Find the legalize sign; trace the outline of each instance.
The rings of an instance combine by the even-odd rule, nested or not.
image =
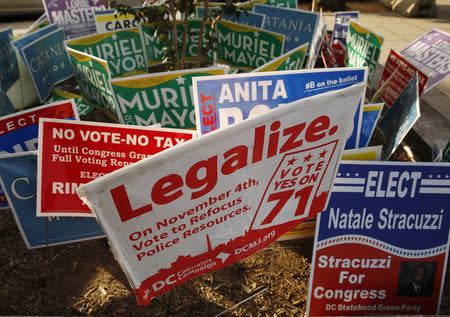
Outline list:
[[[337,175],[327,210],[319,215],[312,264],[307,315],[316,316],[345,315],[383,315],[429,315],[438,314],[443,287],[449,249],[450,212],[448,202],[450,191],[450,164],[439,163],[349,162],[342,162]]]
[[[308,46],[308,44],[304,44],[290,51],[260,67],[253,71],[256,72],[278,71],[285,70],[297,70],[302,69]]]
[[[450,74],[450,34],[439,30],[434,29],[422,36],[402,50],[400,54],[415,65],[419,69],[429,77],[429,80],[426,89],[427,91],[436,85]]]
[[[369,66],[368,84],[372,85],[373,76],[381,51],[381,47],[383,43],[383,37],[376,34],[355,21],[350,19],[347,40],[347,58],[346,60],[347,66],[358,67]]]
[[[112,77],[131,75],[145,73],[147,69],[144,50],[141,40],[140,33],[137,27],[132,29],[120,30],[98,34],[83,37],[66,41],[66,45],[70,48],[98,57],[107,61],[110,69]]]
[[[269,32],[256,28],[227,21],[219,21],[217,28],[217,39],[218,43],[217,56],[219,62],[237,68],[244,70],[252,70],[257,68],[280,56],[283,52],[284,46],[284,36],[280,34]]]
[[[419,95],[421,95],[428,81],[428,77],[423,72],[418,69],[407,60],[395,51],[391,49],[390,54],[385,65],[383,73],[381,77],[379,85],[384,92],[381,96],[381,98],[389,108],[395,101],[403,91],[415,73],[417,72],[419,77]]]
[[[65,34],[67,38],[72,38],[95,33],[94,10],[97,9],[105,9],[108,1],[102,0],[73,0],[69,1],[65,0],[43,0],[44,5],[46,10],[46,14],[51,23],[55,23],[62,27],[63,27]]]
[[[135,125],[141,125],[146,126],[159,123],[164,127],[179,128],[195,128],[195,113],[191,95],[192,89],[192,78],[213,75],[225,74],[225,67],[210,67],[145,75],[123,78],[112,79],[110,82],[113,92],[116,99],[117,111],[121,123]]]
[[[361,84],[338,91],[295,102],[258,117],[194,140],[137,163],[128,168],[119,170],[79,188],[78,193],[95,213],[109,239],[115,254],[130,281],[140,304],[147,305],[151,299],[179,284],[247,257],[268,245],[300,222],[322,211],[326,206],[336,167],[358,102],[365,87]]]
[[[265,14],[266,18],[264,24],[263,29],[282,34],[286,36],[285,52],[289,51],[302,44],[311,43],[313,38],[313,36],[316,31],[319,17],[318,13],[306,11],[284,8],[280,8],[266,5],[256,4],[254,7],[253,11],[257,13]],[[308,50],[312,49],[311,44]]]
[[[10,154],[0,156],[0,185],[6,189],[6,194],[11,207],[12,212],[23,239],[28,249],[47,246],[67,243],[102,237],[105,235],[95,219],[83,218],[76,217],[52,218],[36,217],[36,185],[37,157],[36,152],[29,152]]]
[[[345,69],[311,70],[239,74],[233,75],[213,76],[202,78],[195,78],[193,81],[194,103],[196,110],[197,130],[199,135],[237,123],[241,122],[245,119],[254,117],[287,103],[328,91],[342,88],[365,81],[367,77],[367,68],[347,68]],[[362,112],[359,106],[354,116],[353,132],[347,144],[347,148],[355,148],[358,143],[359,124],[361,120]]]
[[[92,103],[101,106],[103,106],[114,112],[114,103],[111,90],[110,90],[108,81],[111,77],[108,65],[106,61],[88,54],[67,48],[70,59],[74,67],[75,75],[82,96]]]
[[[182,130],[170,129],[134,127],[122,125],[80,121],[76,122],[70,122],[66,120],[42,119],[39,126],[39,154],[37,184],[37,205],[36,210],[38,216],[93,216],[88,207],[81,202],[75,191],[81,185],[122,167],[126,166],[190,139],[194,136],[195,132]]]
[[[23,56],[31,76],[39,98],[41,102],[45,101],[49,96],[54,86],[59,83],[69,78],[73,75],[73,69],[66,50],[64,46],[64,32],[62,28],[58,28],[38,38],[21,48],[21,52]]]

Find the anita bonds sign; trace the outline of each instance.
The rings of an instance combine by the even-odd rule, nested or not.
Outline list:
[[[148,304],[152,298],[188,280],[238,261],[267,246],[281,235],[303,221],[315,215],[326,207],[328,194],[346,137],[350,132],[351,121],[364,88],[364,84],[295,102],[261,116],[199,138],[113,173],[79,188],[78,193],[94,212],[109,238],[115,256],[128,277],[140,304]]]
[[[47,16],[51,23],[55,23],[64,28],[66,38],[73,38],[85,35],[92,34],[96,32],[94,17],[94,9],[105,9],[107,1],[103,0],[43,0]]]
[[[366,28],[354,20],[350,20],[349,23],[347,38],[347,52],[346,65],[352,67],[360,67],[369,66],[368,84],[372,87],[373,74],[377,65],[381,50],[382,45],[384,40],[382,36],[380,36]]]
[[[94,218],[67,217],[57,217],[45,218],[36,216],[36,186],[37,156],[36,152],[28,151],[28,152],[9,154],[0,156],[0,185],[4,187],[14,217],[23,239],[28,249],[68,243],[95,238],[104,237],[104,233]]]
[[[328,91],[350,86],[356,83],[364,82],[367,78],[367,68],[350,68],[340,69],[336,69],[297,71],[283,71],[260,73],[249,73],[232,75],[212,76],[201,78],[193,78],[194,104],[196,109],[197,131],[199,135],[240,122],[248,118],[252,118],[284,104]],[[359,124],[361,121],[362,111],[359,106],[357,112],[354,116],[353,131],[347,143],[346,148],[356,148],[358,143]],[[363,93],[361,99],[365,98]]]
[[[147,69],[145,55],[141,40],[140,33],[138,28],[120,30],[87,36],[66,41],[67,47],[92,55],[107,61],[112,77],[123,76],[127,76],[146,73]]]
[[[196,134],[192,131],[171,129],[157,129],[150,127],[139,127],[83,121],[71,122],[66,120],[48,119],[42,119],[39,126],[39,153],[37,183],[37,204],[36,208],[38,216],[93,216],[89,209],[78,197],[75,191],[81,185],[99,177],[190,139]]]
[[[334,184],[328,209],[319,215],[312,264],[307,315],[316,316],[345,315],[431,315],[438,314],[443,287],[449,247],[450,211],[448,201],[450,190],[450,164],[441,163],[353,162],[342,162]]]
[[[117,105],[116,109],[121,123],[133,125],[141,125],[146,126],[160,123],[163,127],[191,129],[195,128],[195,112],[191,94],[192,90],[192,78],[211,75],[216,75],[225,74],[226,67],[211,67],[159,73],[122,78],[117,78],[110,81],[111,86]]]
[[[79,86],[80,92],[83,97],[90,102],[99,106],[103,106],[114,112],[114,103],[112,93],[108,81],[111,77],[108,65],[106,61],[88,54],[67,48],[70,59],[74,67],[75,75],[76,80]]]
[[[278,57],[283,54],[285,36],[280,34],[266,31],[256,28],[227,21],[219,21],[217,28],[217,39],[218,43],[217,56],[218,62],[240,69],[250,71],[259,67]]]

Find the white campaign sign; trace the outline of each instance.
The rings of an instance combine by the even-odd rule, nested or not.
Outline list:
[[[133,286],[140,304],[148,304],[152,298],[188,280],[247,257],[268,245],[288,230],[325,209],[341,153],[346,139],[353,129],[353,119],[361,94],[365,88],[364,83],[344,89],[297,101],[225,129],[217,130],[102,177],[79,188],[77,193],[96,215],[110,242],[115,255]]]

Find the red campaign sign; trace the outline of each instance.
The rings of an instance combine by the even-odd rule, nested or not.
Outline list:
[[[191,279],[241,260],[264,248],[301,222],[314,216],[326,207],[339,158],[347,137],[351,133],[353,118],[365,84],[358,84],[348,88],[297,101],[225,129],[220,129],[127,168],[119,170],[79,188],[77,193],[92,209],[110,241],[113,250],[136,294],[139,304],[148,305],[151,299]]]
[[[379,85],[381,88],[385,83],[384,92],[381,98],[389,108],[395,101],[403,91],[416,71],[418,73],[419,81],[419,94],[421,95],[428,81],[428,77],[398,53],[391,49],[390,54],[387,60]]]
[[[37,184],[37,216],[94,216],[89,209],[76,195],[76,189],[80,186],[104,175],[191,139],[195,136],[195,132],[186,130],[131,126],[93,122],[79,121],[78,122],[53,119],[41,119],[39,126],[39,150]]]

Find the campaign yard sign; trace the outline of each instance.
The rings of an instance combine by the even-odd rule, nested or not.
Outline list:
[[[101,33],[119,30],[134,28],[140,26],[134,15],[130,13],[124,14],[119,14],[116,10],[110,9],[108,10],[96,10],[94,14],[96,29],[97,33]]]
[[[298,7],[297,1],[295,0],[257,0],[253,2],[256,3],[264,4],[272,6],[288,8],[297,9]]]
[[[41,119],[39,127],[39,153],[37,183],[37,204],[36,208],[37,216],[78,216],[93,217],[92,211],[76,196],[76,190],[79,186],[120,168],[126,166],[171,147],[184,142],[194,137],[195,131],[146,127],[134,127],[115,124],[82,121],[70,122],[66,120],[48,119]]]
[[[40,218],[36,217],[36,184],[37,156],[36,152],[24,152],[4,155],[0,155],[0,185],[6,189],[6,195],[16,222],[25,243],[28,249],[68,243],[97,238],[104,237],[104,233],[94,218],[66,217]]]
[[[196,125],[195,112],[192,95],[192,78],[213,75],[220,75],[226,73],[226,67],[209,67],[144,75],[122,78],[117,78],[110,81],[111,86],[116,102],[116,112],[118,113],[120,122],[125,124],[146,126],[160,123],[162,127],[190,129],[195,129]]]
[[[345,46],[346,44],[347,34],[349,26],[349,20],[351,19],[357,21],[359,18],[359,11],[343,11],[339,12],[335,12],[334,17],[334,27],[332,35],[331,43],[334,43],[335,41],[339,41]]]
[[[402,93],[387,112],[379,123],[379,127],[383,134],[385,139],[385,147],[383,150],[383,160],[387,160],[401,143],[404,138],[420,117],[419,93],[418,82],[418,77],[416,73],[410,81]]]
[[[427,91],[436,85],[450,74],[450,34],[437,29],[433,29],[413,42],[401,51],[400,54],[408,60],[429,77],[429,80],[425,90]]]
[[[387,107],[391,107],[394,102],[403,91],[415,73],[417,72],[419,79],[419,95],[422,94],[429,78],[426,75],[398,53],[391,49],[391,50],[384,68],[379,84],[379,90],[382,86],[383,91],[381,97],[382,101],[384,101]]]
[[[73,0],[69,1],[63,0],[43,0],[44,5],[48,19],[51,23],[55,23],[62,27],[64,30],[66,38],[75,38],[81,36],[92,34],[96,32],[94,17],[94,13],[95,9],[106,9],[107,5],[107,0]]]
[[[161,42],[158,37],[155,36],[155,27],[150,24],[141,23],[139,27],[140,29],[141,39],[145,49],[148,63],[148,66],[152,66],[156,65],[161,64],[163,59],[164,53],[164,46]]]
[[[363,106],[363,111],[362,122],[360,125],[360,131],[359,148],[363,148],[367,147],[369,143],[374,131],[379,119],[385,103],[381,103],[369,104]]]
[[[258,28],[262,28],[265,20],[265,15],[243,10],[237,10],[237,15],[233,13],[234,14],[224,14],[222,19],[237,23],[254,27]],[[204,6],[196,6],[196,18],[201,19],[204,17]],[[219,7],[209,7],[209,13],[216,11],[220,9]]]
[[[18,64],[16,54],[13,46],[12,45],[13,35],[12,28],[9,27],[0,31],[0,116],[2,116],[15,112],[15,108],[8,96],[8,92],[11,88],[19,79],[19,75]]]
[[[240,74],[194,78],[193,83],[193,90],[197,124],[197,131],[199,135],[237,123],[241,122],[245,119],[254,117],[280,106],[303,98],[350,86],[356,83],[366,82],[367,76],[367,68],[348,68],[344,69],[323,69],[292,71],[284,71]],[[361,120],[362,112],[360,105],[354,115],[353,132],[349,137],[346,148],[355,148],[358,143],[359,124]],[[363,94],[360,99],[363,100]]]
[[[311,43],[316,30],[319,17],[318,13],[294,9],[276,7],[267,5],[255,4],[253,12],[264,14],[266,17],[264,24],[263,29],[282,34],[286,36],[285,52],[289,51],[302,44]],[[310,44],[308,54],[311,49],[311,45]]]
[[[139,74],[146,73],[147,69],[147,64],[143,46],[141,40],[140,33],[138,28],[130,28],[132,29],[119,30],[72,39],[66,41],[67,47],[92,55],[107,61],[112,77],[125,76],[129,76]]]
[[[88,101],[96,105],[105,107],[114,113],[115,110],[112,92],[109,86],[109,79],[111,79],[111,75],[108,63],[104,60],[91,55],[68,48],[67,49],[72,65],[73,64],[76,81],[78,83],[81,95]]]
[[[71,99],[67,101],[56,102],[38,107],[33,108],[6,116],[0,117],[0,155],[26,151],[33,151],[37,150],[38,142],[38,126],[40,118],[53,118],[79,120],[78,114],[74,103]]]
[[[58,89],[53,89],[52,92],[49,102],[63,101],[66,100],[72,99],[74,102],[76,106],[77,111],[80,117],[87,115],[93,111],[95,109],[90,105],[86,104],[82,99],[82,96],[74,93]]]
[[[349,23],[347,38],[347,48],[346,65],[352,67],[361,67],[366,66],[369,68],[368,83],[371,87],[373,84],[373,75],[381,52],[381,48],[384,40],[382,36],[378,35],[354,20],[350,20]]]
[[[78,193],[83,200],[92,209],[109,239],[114,253],[128,277],[140,304],[147,305],[151,299],[188,280],[238,261],[265,247],[302,221],[314,216],[326,207],[328,194],[346,137],[351,131],[352,117],[365,84],[360,84],[348,88],[298,101],[237,125],[211,133],[137,163],[130,167],[119,170],[79,188]]]
[[[293,70],[297,70],[302,69],[306,54],[308,46],[308,44],[304,44],[282,55],[254,70],[253,72],[265,72],[272,71]]]
[[[277,33],[265,31],[261,29],[222,20],[217,24],[217,58],[218,62],[243,70],[250,71],[259,67],[278,57],[283,54],[285,39],[283,35]]]
[[[62,28],[58,28],[54,30],[26,45],[22,49],[22,53],[28,69],[30,73],[40,101],[43,102],[48,98],[52,90],[55,85],[68,79],[73,75],[73,69],[64,45],[64,32]]]
[[[324,41],[324,39],[327,34],[327,27],[325,23],[324,19],[322,15],[320,15],[319,18],[316,30],[314,33],[312,40],[310,44],[311,46],[305,67],[305,68],[310,69],[314,68],[318,56],[321,52],[322,45]]]
[[[444,282],[449,246],[450,213],[448,202],[450,191],[450,164],[441,163],[381,162],[342,162],[338,172],[329,204],[328,209],[319,215],[312,263],[307,314],[314,316],[347,315],[431,315],[438,314]]]

